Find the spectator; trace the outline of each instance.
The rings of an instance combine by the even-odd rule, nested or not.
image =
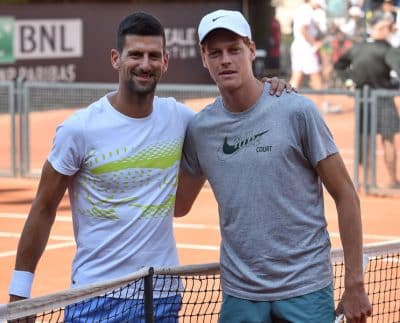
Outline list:
[[[266,63],[266,69],[279,70],[280,68],[280,57],[281,35],[281,28],[280,23],[276,17],[276,8],[272,6],[272,18],[270,24],[270,35],[268,43]]]
[[[364,20],[363,22],[364,13],[359,6],[351,6],[348,12],[349,16],[344,24],[340,25],[340,30],[345,34],[347,38],[354,42],[362,42],[364,39]]]
[[[322,37],[321,27],[315,11],[325,7],[324,0],[306,0],[306,2],[296,10],[296,13],[293,24],[293,31],[294,39],[291,48],[291,63],[292,73],[290,82],[293,86],[298,88],[301,86],[304,74],[310,77],[310,86],[315,89],[322,89],[321,70],[321,66],[318,52],[323,43],[321,39]]]
[[[332,48],[332,53],[330,59],[330,64],[331,66],[338,61],[338,60],[344,53],[350,49],[353,43],[345,33],[340,28],[336,26],[335,31],[335,36],[332,40],[331,44]],[[334,86],[339,87],[349,87],[345,84],[345,80],[350,78],[349,71],[344,71],[334,70],[332,74],[336,74],[331,78],[335,80]]]
[[[387,39],[392,32],[393,16],[388,12],[377,11],[373,15],[369,22],[370,28],[370,39],[363,43],[353,45],[346,53],[342,55],[336,63],[335,68],[342,71],[349,69],[356,88],[362,89],[366,84],[372,88],[381,89],[391,89],[396,86],[391,82],[391,69],[395,70],[400,76],[400,50],[391,47]],[[378,99],[377,131],[381,136],[384,152],[384,159],[390,178],[390,188],[400,188],[400,182],[397,176],[397,155],[394,141],[396,133],[399,132],[399,116],[393,98],[382,97]],[[361,107],[360,130],[362,134],[364,126],[362,121],[366,107]],[[366,129],[367,133],[370,133],[370,129]]]
[[[383,12],[387,12],[393,15],[393,21],[394,19],[392,26],[392,33],[388,40],[390,40],[389,41],[393,47],[400,47],[400,23],[396,7],[395,6],[394,0],[384,0],[382,4],[381,5],[381,9]]]

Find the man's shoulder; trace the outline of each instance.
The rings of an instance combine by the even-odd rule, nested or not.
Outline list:
[[[164,109],[164,108],[168,109],[187,110],[192,110],[187,105],[183,103],[178,101],[176,98],[172,97],[163,97],[155,96],[154,99],[155,104],[159,106]]]
[[[289,108],[291,110],[298,110],[302,107],[312,105],[314,104],[312,100],[305,95],[300,92],[301,93],[292,92],[286,93],[288,92],[284,92],[281,96],[277,97],[275,97],[274,101],[285,108]]]
[[[207,105],[202,109],[196,113],[194,115],[191,119],[189,123],[188,127],[190,131],[194,131],[197,129],[204,129],[204,127],[209,127],[211,122],[212,123],[216,121],[216,120],[220,120],[221,107],[217,105],[214,101],[213,103]]]
[[[282,116],[285,116],[285,118],[291,119],[293,118],[302,120],[307,119],[313,115],[320,114],[320,112],[315,102],[308,97],[303,94],[299,93],[286,93],[277,98],[273,104],[274,109],[273,112]]]
[[[82,127],[89,122],[96,123],[96,117],[100,115],[101,118],[103,118],[103,113],[107,110],[105,104],[104,100],[108,99],[105,97],[103,97],[93,102],[87,106],[76,110],[72,112],[70,116],[69,116],[63,121],[63,125],[71,128]]]

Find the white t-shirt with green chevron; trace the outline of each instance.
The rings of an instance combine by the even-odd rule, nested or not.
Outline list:
[[[106,95],[86,108],[75,113],[58,126],[52,150],[48,159],[55,170],[65,175],[74,176],[68,188],[73,217],[73,225],[77,248],[72,267],[72,283],[73,287],[123,276],[131,273],[145,266],[178,266],[178,258],[172,224],[178,172],[186,127],[194,112],[172,98],[154,98],[153,111],[148,117],[137,119],[128,117],[114,110]]]

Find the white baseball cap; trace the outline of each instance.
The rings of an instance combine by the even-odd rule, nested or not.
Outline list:
[[[351,6],[348,11],[349,15],[349,16],[358,17],[364,17],[364,13],[362,9],[358,6]]]
[[[237,11],[227,10],[221,10],[221,9],[212,12],[206,15],[202,18],[198,27],[198,32],[199,40],[200,44],[208,34],[212,31],[219,28],[226,29],[235,33],[243,37],[247,37],[251,40],[251,30],[249,25],[247,21],[241,12]]]

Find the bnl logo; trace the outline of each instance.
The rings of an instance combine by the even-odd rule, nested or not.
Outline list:
[[[81,19],[47,19],[17,20],[11,17],[0,17],[0,64],[8,64],[13,63],[17,60],[30,59],[42,59],[63,58],[82,57],[82,23]]]

